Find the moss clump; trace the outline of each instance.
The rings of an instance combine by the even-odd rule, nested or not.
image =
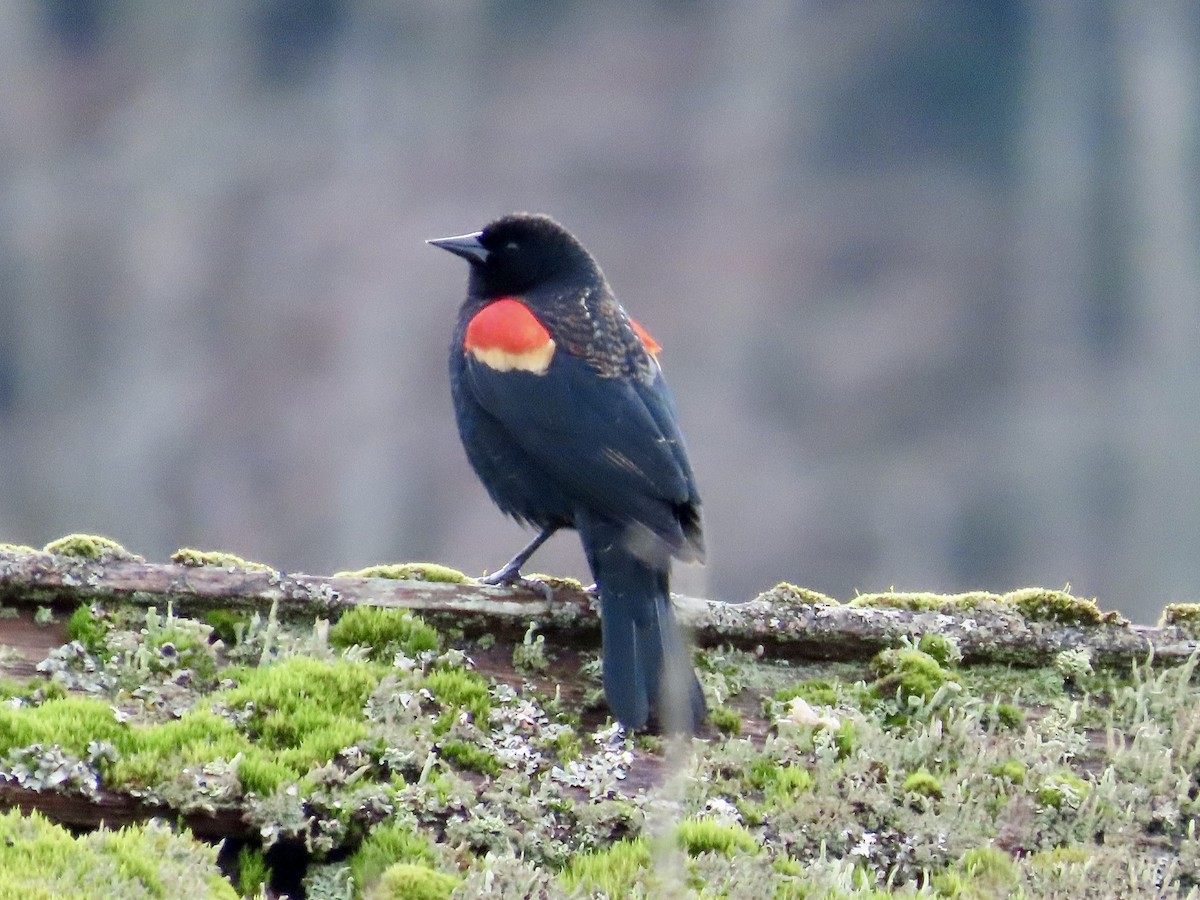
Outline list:
[[[389,867],[397,863],[404,863],[433,866],[435,859],[429,840],[406,825],[389,821],[373,829],[350,858],[349,862],[354,883],[361,889],[375,883]]]
[[[987,592],[977,591],[958,594],[941,594],[925,592],[888,592],[860,594],[849,602],[854,606],[895,608],[918,612],[936,610],[950,613],[974,609],[985,603],[997,601],[998,596]]]
[[[215,636],[230,646],[237,644],[245,633],[252,619],[248,614],[219,609],[207,612],[204,617],[204,621],[212,630]]]
[[[0,707],[0,757],[13,749],[26,747],[36,744],[60,746],[65,751],[79,758],[86,756],[89,743],[96,741],[120,745],[129,735],[129,726],[118,722],[109,702],[86,697],[68,696],[50,700],[33,708],[14,709],[6,705]]]
[[[1194,639],[1200,637],[1200,603],[1170,603],[1165,606],[1159,620],[1159,625],[1165,627],[1173,626],[1177,627],[1187,636]]]
[[[1017,759],[1010,759],[994,765],[989,770],[990,774],[1018,785],[1023,783],[1027,769],[1026,765]]]
[[[252,721],[261,720],[277,714],[298,716],[321,710],[332,716],[358,720],[367,699],[378,684],[382,670],[372,664],[344,660],[328,661],[299,656],[294,656],[270,665],[254,668],[234,668],[227,675],[237,682],[237,686],[217,693],[213,698],[233,708],[252,706]]]
[[[648,843],[642,838],[618,840],[605,849],[574,855],[558,877],[570,893],[582,896],[602,895],[614,898],[633,896],[636,886],[642,882],[642,872],[651,866],[651,855]]]
[[[1011,896],[1019,878],[1018,870],[1009,854],[995,847],[987,846],[968,850],[951,869],[934,876],[932,885],[937,895],[965,900],[988,900],[995,897]]]
[[[122,754],[108,765],[106,779],[111,787],[127,790],[147,791],[172,781],[184,770],[190,767],[199,767],[220,759],[231,760],[240,755],[244,758],[260,758],[264,750],[255,747],[230,721],[206,709],[189,710],[181,719],[155,725],[131,727],[121,746]]]
[[[191,548],[180,548],[170,556],[171,562],[188,567],[215,567],[247,571],[276,572],[273,567],[262,563],[250,561],[234,554],[222,551],[204,551]]]
[[[125,560],[142,562],[143,558],[126,550],[122,545],[108,538],[100,536],[76,533],[62,537],[45,545],[44,552],[57,555],[92,561],[108,562]]]
[[[932,798],[942,798],[943,791],[941,781],[925,768],[922,767],[906,776],[901,789],[906,793],[910,793]]]
[[[247,846],[242,848],[238,855],[237,876],[238,890],[242,897],[255,897],[264,896],[263,889],[271,881],[272,871],[267,865],[263,854],[260,850]]]
[[[834,685],[828,681],[820,679],[812,679],[776,691],[772,698],[776,702],[787,703],[794,699],[799,698],[814,706],[836,706],[838,702],[838,693]]]
[[[406,610],[360,606],[347,611],[329,630],[330,645],[343,649],[355,645],[370,648],[372,659],[389,663],[398,652],[414,658],[421,653],[438,649],[440,640],[437,630],[427,624],[419,617]]]
[[[940,634],[932,633],[925,633],[918,639],[917,648],[935,659],[943,667],[954,665],[961,660],[962,654],[957,645],[952,639]]]
[[[441,756],[453,765],[459,768],[494,777],[500,773],[501,767],[499,762],[495,756],[476,745],[464,740],[453,739],[445,741],[438,745]]]
[[[836,606],[840,603],[835,599],[814,590],[795,585],[788,582],[781,582],[761,596],[773,602],[789,603],[800,605],[825,606]]]
[[[801,794],[813,788],[814,780],[810,772],[802,767],[791,764],[781,764],[771,759],[763,758],[753,762],[749,769],[749,781],[752,786],[764,792],[764,802],[770,804],[788,804]]]
[[[26,817],[16,810],[0,815],[0,896],[38,900],[42,898],[185,897],[236,900],[238,895],[216,866],[217,849],[191,840],[188,834],[176,834],[160,821],[113,831],[103,829],[77,838],[35,812]]]
[[[957,679],[932,656],[915,648],[900,648],[883,650],[872,659],[871,665],[878,677],[873,687],[880,697],[887,697],[899,691],[901,699],[906,702],[915,697],[927,702],[944,686],[958,683]]]
[[[1000,599],[1001,603],[1015,608],[1025,619],[1069,625],[1119,624],[1123,621],[1117,612],[1101,612],[1094,600],[1078,598],[1066,592],[1041,588],[1025,588],[1003,595]]]
[[[702,819],[691,819],[680,823],[675,830],[676,843],[692,857],[708,852],[714,852],[727,857],[731,857],[740,852],[749,854],[758,853],[759,843],[750,832],[741,826]]]
[[[382,670],[371,664],[341,660],[330,662],[301,657],[293,657],[258,669],[235,669],[231,673],[239,685],[213,694],[214,702],[235,712],[257,751],[275,751],[265,759],[251,754],[238,772],[246,787],[261,793],[272,788],[282,774],[296,777],[333,759],[340,751],[366,739],[368,732],[361,710],[378,684]]]
[[[70,617],[67,622],[67,634],[70,639],[77,641],[85,647],[89,653],[106,658],[109,653],[105,640],[109,630],[109,624],[98,617],[93,609],[87,605],[81,605]]]
[[[34,548],[27,545],[3,542],[0,542],[0,555],[9,556],[22,556],[39,552]]]
[[[738,711],[726,706],[713,707],[709,712],[709,720],[718,731],[726,735],[735,736],[741,733],[743,725],[743,717]]]
[[[1025,713],[1021,708],[1013,704],[996,702],[984,712],[981,718],[981,724],[988,728],[1014,730],[1021,727],[1025,721]]]
[[[1063,769],[1047,776],[1036,792],[1036,799],[1041,806],[1057,809],[1064,807],[1077,808],[1090,791],[1090,784],[1069,770]]]
[[[462,879],[423,865],[408,863],[396,863],[385,870],[378,882],[363,893],[365,900],[448,900]]]
[[[446,668],[433,671],[424,678],[424,686],[442,707],[444,714],[448,713],[452,716],[460,711],[468,711],[479,726],[484,727],[489,720],[491,707],[490,691],[487,681],[481,676],[467,670],[454,668]],[[444,724],[448,727],[448,720]]]
[[[410,580],[449,583],[466,583],[473,580],[460,571],[440,564],[427,562],[411,562],[399,564],[382,564],[370,566],[358,570],[337,572],[335,577],[372,578],[379,578],[395,580]]]

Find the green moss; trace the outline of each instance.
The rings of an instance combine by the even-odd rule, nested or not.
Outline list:
[[[28,680],[24,680],[0,675],[0,700],[9,698],[32,699],[38,696],[40,692],[55,691],[54,696],[60,698],[66,694],[63,688],[55,682],[47,682],[39,678]],[[49,696],[42,699],[51,699]]]
[[[244,792],[262,797],[268,797],[283,784],[297,779],[304,772],[298,771],[299,767],[288,766],[269,754],[254,748],[244,752],[238,759],[237,774]]]
[[[215,636],[230,646],[236,645],[245,634],[251,620],[249,615],[228,610],[211,610],[204,615],[204,622],[212,629]]]
[[[238,771],[246,787],[260,792],[277,781],[283,766],[294,778],[333,759],[342,749],[366,740],[369,733],[361,711],[384,671],[371,664],[341,660],[330,662],[295,656],[259,669],[233,670],[239,685],[214,694],[214,701],[238,713],[256,750],[276,752],[271,760],[258,760]]]
[[[1013,704],[996,702],[983,716],[982,723],[987,727],[1015,730],[1023,726],[1025,719],[1025,713],[1021,708]]]
[[[945,685],[959,683],[953,674],[941,666],[935,658],[915,647],[883,650],[872,659],[871,666],[879,678],[873,686],[880,696],[889,696],[899,691],[901,699],[907,701],[915,696],[927,702]]]
[[[396,580],[409,580],[450,583],[464,583],[474,581],[462,572],[440,564],[425,562],[411,562],[400,564],[383,564],[366,567],[358,570],[337,572],[335,577],[372,578],[380,578]]]
[[[238,682],[236,686],[216,693],[213,698],[235,708],[251,705],[253,717],[260,721],[271,715],[301,715],[322,711],[328,715],[356,720],[360,718],[363,706],[385,671],[372,664],[347,660],[327,661],[295,655],[276,663],[256,668],[237,667],[228,671],[226,676]]]
[[[250,561],[234,554],[222,551],[204,551],[191,548],[180,548],[172,554],[170,558],[174,563],[188,567],[214,567],[247,571],[273,572],[277,571],[272,567],[262,563]]]
[[[974,609],[984,603],[997,601],[997,595],[980,591],[957,594],[942,594],[922,592],[890,592],[860,594],[849,603],[855,606],[897,608],[915,612],[939,610],[951,613]]]
[[[1036,852],[1027,858],[1030,869],[1043,871],[1085,865],[1090,860],[1092,855],[1087,849],[1077,846],[1062,846]]]
[[[0,757],[12,749],[38,744],[60,746],[67,752],[79,758],[85,758],[89,742],[102,740],[119,746],[128,739],[129,727],[117,722],[113,709],[108,702],[92,698],[70,696],[51,700],[31,708],[16,709],[0,705]]]
[[[349,860],[354,884],[361,889],[376,882],[389,867],[397,863],[406,863],[432,866],[436,860],[429,840],[408,826],[395,822],[388,822],[373,828]]]
[[[835,606],[839,605],[837,600],[814,590],[795,585],[788,582],[780,582],[763,596],[775,602],[783,602],[801,605],[826,606]]]
[[[116,541],[100,536],[76,533],[65,536],[45,545],[43,552],[80,559],[96,561],[141,560],[141,557],[131,553]]]
[[[1090,791],[1088,783],[1068,769],[1062,769],[1047,776],[1036,791],[1036,799],[1040,805],[1056,809],[1064,807],[1077,808]]]
[[[528,574],[522,573],[522,577],[527,581],[545,585],[552,593],[561,590],[575,592],[581,592],[585,590],[584,584],[576,578],[537,572]]]
[[[730,858],[739,852],[749,854],[758,853],[760,843],[742,826],[703,819],[689,819],[678,824],[675,829],[676,843],[691,856],[697,856],[706,852],[714,852]]]
[[[0,542],[0,555],[11,556],[22,556],[38,552],[37,549],[27,545],[12,543]]]
[[[171,780],[184,767],[201,765],[219,759],[229,759],[252,750],[251,744],[230,721],[206,709],[199,708],[188,711],[181,719],[155,725],[130,727],[123,743],[124,753],[110,765],[108,779],[112,786],[124,789],[147,789]]]
[[[469,711],[476,723],[483,727],[490,720],[491,700],[488,683],[483,677],[464,669],[452,668],[443,668],[429,673],[424,680],[424,686],[444,710],[454,713],[460,710]]]
[[[768,758],[761,758],[750,764],[748,775],[750,785],[764,792],[764,800],[769,804],[788,803],[801,794],[813,788],[814,780],[810,772],[805,768],[792,764],[781,764]]]
[[[568,891],[585,896],[598,894],[613,898],[634,896],[635,887],[641,882],[642,872],[651,866],[651,855],[648,843],[642,838],[620,840],[603,849],[573,856],[559,876]]]
[[[941,781],[928,771],[924,766],[906,776],[901,789],[906,793],[911,793],[933,798],[940,798],[943,793]]]
[[[440,641],[438,631],[407,610],[359,606],[349,610],[330,628],[329,641],[334,647],[343,648],[358,645],[369,648],[373,659],[389,663],[400,652],[414,658],[424,652],[438,649]]]
[[[215,900],[237,900],[237,894],[216,867],[216,849],[194,841],[186,834],[176,835],[160,821],[113,831],[103,829],[77,838],[35,812],[26,817],[16,810],[0,815],[0,896],[29,898],[38,897],[70,898],[133,897],[168,898],[191,897]]]
[[[441,756],[452,764],[460,768],[495,777],[500,773],[501,767],[499,761],[490,753],[476,745],[463,740],[456,739],[444,741],[438,745]]]
[[[456,876],[441,872],[426,866],[410,863],[396,863],[385,870],[378,883],[368,888],[363,895],[366,900],[448,900],[461,880]]]
[[[1159,620],[1159,625],[1166,627],[1172,626],[1177,627],[1188,637],[1193,639],[1200,638],[1200,603],[1169,603],[1164,607]]]
[[[1018,870],[1009,854],[995,847],[987,846],[968,850],[952,869],[934,876],[932,885],[937,895],[965,900],[989,900],[996,897],[1011,896],[1019,878]]]
[[[994,765],[989,770],[990,774],[1018,785],[1024,782],[1027,766],[1018,759],[1009,759]]]
[[[846,759],[857,749],[859,741],[856,727],[853,721],[847,719],[841,723],[834,737],[835,746],[837,747],[839,759]]]
[[[943,635],[934,633],[925,633],[919,639],[917,648],[935,659],[941,666],[946,667],[956,664],[963,657],[957,645],[953,640]]]
[[[583,745],[578,732],[574,728],[557,732],[547,746],[555,751],[559,763],[563,765],[577,759],[582,755]]]
[[[241,849],[238,855],[237,872],[238,891],[244,897],[258,897],[262,895],[264,886],[270,882],[272,875],[272,871],[267,865],[261,850],[246,846]]]
[[[1117,612],[1100,612],[1094,600],[1078,598],[1066,592],[1041,588],[1025,588],[1002,595],[1000,603],[1013,607],[1027,619],[1069,625],[1118,624],[1123,621]]]
[[[797,697],[814,706],[836,706],[838,702],[838,692],[830,682],[820,679],[812,679],[776,691],[772,699],[781,703],[786,703]]]
[[[109,628],[108,624],[96,616],[91,607],[87,605],[81,605],[69,618],[67,622],[67,634],[69,639],[79,641],[91,654],[99,656],[107,656],[108,652],[105,641]]]
[[[737,711],[727,706],[718,706],[709,711],[709,720],[717,730],[723,734],[733,736],[741,734],[743,723],[742,715]]]

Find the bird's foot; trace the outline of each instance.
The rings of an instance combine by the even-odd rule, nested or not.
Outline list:
[[[519,566],[509,563],[504,566],[495,572],[478,579],[481,583],[496,586],[511,586],[518,585],[524,580],[519,570]]]
[[[524,576],[520,573],[519,568],[510,564],[503,567],[496,572],[479,579],[480,583],[497,586],[521,588],[540,595],[548,602],[552,602],[554,598],[553,589],[549,583],[538,578]]]

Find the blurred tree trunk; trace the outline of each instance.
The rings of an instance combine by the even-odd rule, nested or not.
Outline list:
[[[1128,219],[1124,228],[1128,287],[1137,313],[1136,366],[1123,394],[1121,415],[1113,424],[1125,436],[1130,456],[1139,455],[1124,547],[1120,547],[1113,580],[1129,598],[1152,603],[1195,599],[1200,592],[1200,358],[1200,240],[1197,217],[1200,190],[1198,178],[1196,30],[1200,20],[1192,4],[1173,2],[1158,4],[1117,4],[1117,49],[1120,78],[1120,110],[1128,141],[1125,172]]]
[[[1195,467],[1200,454],[1195,397],[1200,349],[1196,231],[1194,14],[1183,4],[1152,5],[1036,4],[1031,10],[1026,113],[1020,170],[1025,178],[1019,202],[1020,238],[1017,249],[1016,417],[1024,426],[1009,434],[1021,504],[1039,519],[1025,531],[1022,554],[1047,583],[1090,573],[1092,584],[1074,584],[1084,594],[1104,585],[1105,599],[1138,619],[1151,619],[1164,602],[1191,599],[1200,580],[1200,486]]]

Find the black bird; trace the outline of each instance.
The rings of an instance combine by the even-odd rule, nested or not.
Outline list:
[[[659,345],[621,308],[593,257],[563,226],[544,215],[514,214],[497,219],[475,233],[428,241],[469,261],[468,288],[450,348],[450,381],[459,430],[469,461],[497,506],[508,514],[539,529],[536,539],[489,580],[495,583],[516,581],[522,564],[559,528],[577,529],[601,599],[604,690],[611,711],[626,729],[639,730],[652,721],[668,732],[695,731],[706,714],[705,701],[668,596],[671,558],[700,561],[704,557],[699,497],[671,398],[658,362]]]

